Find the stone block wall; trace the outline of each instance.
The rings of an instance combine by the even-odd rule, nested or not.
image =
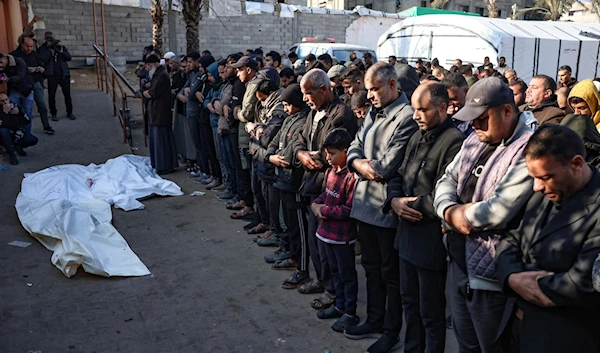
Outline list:
[[[277,14],[245,15],[238,17],[230,17],[210,18],[207,12],[200,23],[200,50],[209,50],[216,56],[225,56],[231,53],[261,47],[266,51],[288,49],[303,38],[321,35],[335,38],[340,42],[344,41],[346,29],[358,15],[324,15],[296,13],[294,18],[282,18]],[[93,27],[92,4],[70,0],[33,0],[33,8],[36,14],[44,16],[47,30],[53,31],[73,55],[93,55],[94,32]],[[105,5],[105,14],[108,55],[124,57],[128,60],[140,60],[142,48],[152,43],[152,28],[150,15],[147,9],[109,5]],[[164,49],[180,53],[185,53],[185,25],[181,13],[172,13],[176,16],[175,25],[177,43],[169,43],[169,21],[165,18],[163,35]],[[97,17],[98,40],[101,45],[100,5],[96,5]],[[43,33],[38,33],[38,38],[43,37]]]

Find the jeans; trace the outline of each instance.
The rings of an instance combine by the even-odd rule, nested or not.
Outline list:
[[[398,336],[402,325],[402,301],[400,295],[399,253],[394,247],[396,229],[384,228],[358,221],[358,240],[361,244],[362,258],[362,264],[365,270],[367,281],[367,322],[383,328],[385,332],[391,335]]]
[[[66,110],[68,115],[73,113],[73,109],[70,90],[70,77],[58,76],[52,76],[48,78],[48,86],[49,106],[51,115],[57,115],[56,100],[56,94],[58,86],[60,86],[62,90],[65,102]]]
[[[410,262],[400,258],[400,290],[405,318],[406,320],[405,353],[444,353],[445,346],[446,328],[445,312],[446,302],[445,293],[446,271],[431,270],[415,266]]]
[[[258,213],[260,220],[262,224],[266,225],[270,224],[270,218],[265,197],[266,196],[263,192],[262,183],[258,177],[258,173],[256,165],[254,162],[251,174],[252,190],[254,197],[254,202],[256,206],[256,210]]]
[[[229,191],[229,178],[227,172],[227,167],[225,164],[225,160],[223,157],[223,152],[221,147],[222,145],[220,136],[218,133],[217,129],[212,129],[213,141],[216,158],[218,162],[221,173],[222,178],[222,182],[227,188]]]
[[[208,160],[208,154],[203,150],[204,146],[201,142],[200,128],[199,123],[199,111],[187,111],[186,116],[190,129],[193,142],[196,149],[196,157],[197,163],[200,168],[201,172],[206,174],[210,174],[210,166]]]
[[[502,353],[503,350],[500,344],[496,342],[496,338],[506,303],[506,297],[500,292],[481,290],[475,290],[471,289],[472,295],[470,300],[466,293],[466,286],[468,282],[468,277],[453,260],[449,264],[449,274],[452,284],[450,298],[452,313],[453,327],[459,348],[459,353]]]
[[[241,170],[241,163],[239,160],[239,152],[237,148],[232,141],[232,136],[229,134],[224,134],[220,136],[222,145],[222,151],[224,155],[223,157],[228,161],[227,165],[228,167],[229,181],[230,192],[239,196],[240,190],[239,180],[238,173],[238,163]],[[238,137],[234,135],[236,142]]]
[[[332,276],[335,284],[336,292],[336,301],[335,306],[346,314],[352,316],[356,314],[358,287],[357,273],[355,263],[355,259],[354,244],[330,244],[319,240],[324,245]]]
[[[34,97],[35,102],[44,128],[49,127],[48,111],[45,100],[44,93],[43,81],[41,82],[35,82],[33,89]]]
[[[311,259],[315,268],[315,271],[319,280],[323,285],[326,292],[332,295],[335,295],[335,287],[328,262],[326,249],[323,242],[319,241],[316,235],[319,220],[312,211],[310,206],[316,198],[316,196],[309,198],[308,209],[308,242]]]
[[[26,128],[26,133],[31,133],[32,123],[31,125],[32,119],[32,113],[34,101],[34,95],[33,91],[26,96],[18,92],[13,90],[9,96],[9,100],[16,105],[19,109],[23,111],[25,115],[29,118],[29,123]]]

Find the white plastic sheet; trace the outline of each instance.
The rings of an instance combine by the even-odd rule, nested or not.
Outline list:
[[[242,7],[240,1],[230,0],[210,0],[210,8],[209,15],[211,18],[222,17],[233,17],[242,16]]]
[[[175,196],[182,195],[181,189],[174,183],[160,178],[151,167],[149,158],[132,155],[124,155],[108,161],[102,165],[64,165],[48,168],[33,174],[26,174],[15,206],[20,220],[24,228],[49,250],[54,252],[51,259],[52,263],[68,277],[75,275],[79,266],[89,273],[107,277],[114,276],[143,276],[151,273],[130,248],[124,239],[111,223],[112,218],[111,204],[126,211],[145,208],[137,199],[155,194],[163,196]]]

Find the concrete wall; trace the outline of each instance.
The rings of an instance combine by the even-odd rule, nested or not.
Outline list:
[[[340,42],[344,40],[347,27],[358,15],[321,15],[296,13],[294,18],[282,18],[277,14],[245,15],[237,17],[210,18],[207,12],[200,24],[200,50],[209,50],[216,56],[225,56],[231,53],[247,49],[261,47],[266,51],[287,49],[303,37],[320,35],[337,38]],[[92,45],[94,41],[92,7],[91,3],[85,3],[72,0],[33,0],[33,8],[36,14],[45,17],[47,30],[52,30],[73,55],[94,55]],[[108,53],[112,56],[121,56],[131,60],[140,60],[143,47],[151,44],[152,38],[151,19],[147,9],[109,5],[105,5],[105,15]],[[181,14],[175,13],[176,21],[165,21],[163,38],[165,50],[185,53],[185,26]],[[169,43],[169,22],[174,23],[177,43]],[[101,42],[100,5],[97,5],[97,22],[100,44]],[[38,37],[43,37],[43,33],[38,33]]]

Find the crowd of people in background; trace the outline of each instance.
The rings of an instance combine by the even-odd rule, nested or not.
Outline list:
[[[36,16],[27,26],[18,40],[19,46],[12,53],[0,53],[0,103],[2,107],[0,114],[0,146],[4,148],[9,157],[10,164],[15,165],[19,163],[17,156],[27,156],[25,148],[37,145],[38,138],[32,134],[33,105],[36,105],[43,127],[43,131],[49,135],[53,135],[55,131],[50,125],[48,112],[52,121],[58,121],[56,102],[56,95],[59,85],[64,96],[67,119],[75,120],[70,90],[71,76],[68,63],[72,58],[66,46],[62,45],[50,31],[45,32],[44,41],[40,43],[36,39],[33,30],[33,25],[39,20]],[[48,90],[48,106],[46,102],[44,90],[46,85]]]
[[[233,53],[217,61],[209,51],[178,56],[171,52],[164,55],[150,47],[144,50],[144,66],[139,69],[141,93],[146,102],[152,165],[160,175],[172,172],[183,162],[194,182],[205,185],[232,212],[230,219],[248,221],[244,227],[258,246],[277,248],[263,258],[275,270],[292,271],[282,278],[281,288],[319,296],[310,302],[320,320],[334,319],[332,329],[351,339],[377,338],[367,352],[389,352],[404,344],[405,352],[444,352],[446,334],[446,299],[460,352],[600,352],[600,273],[599,260],[594,263],[600,252],[600,174],[596,168],[600,159],[600,99],[597,80],[575,80],[568,65],[560,67],[558,83],[548,75],[536,75],[526,84],[502,57],[495,68],[487,57],[479,68],[457,59],[448,71],[435,59],[428,63],[418,59],[414,67],[391,55],[386,62],[376,62],[370,54],[341,63],[327,54],[298,59],[294,53],[257,50]],[[366,284],[366,319],[361,322],[357,314],[358,284]],[[359,256],[367,279],[358,278],[355,256]],[[407,328],[404,341],[400,336],[404,316]]]

